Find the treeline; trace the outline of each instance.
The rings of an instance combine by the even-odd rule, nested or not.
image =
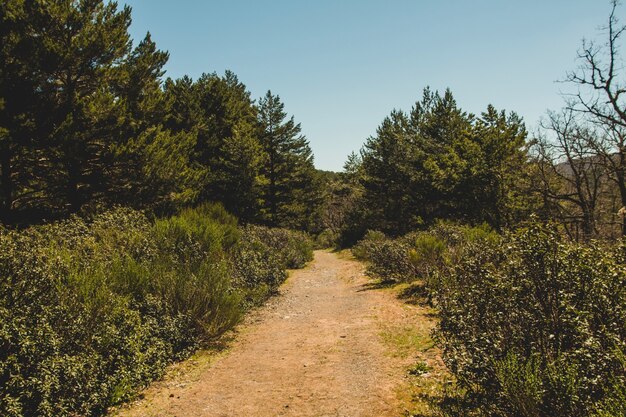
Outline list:
[[[256,102],[233,72],[205,74],[198,78],[162,79],[169,54],[158,49],[149,34],[135,46],[128,32],[132,10],[104,0],[62,0],[49,2],[9,0],[0,3],[0,222],[30,224],[78,213],[86,213],[116,204],[149,210],[158,214],[172,213],[178,208],[209,201],[218,201],[243,221],[301,228],[309,228],[317,205],[318,177],[313,165],[313,155],[299,124],[286,114],[280,97],[269,92]]]
[[[374,135],[367,139],[360,151],[349,156],[343,173],[329,182],[320,222],[326,240],[336,241],[341,245],[352,245],[369,230],[377,230],[395,236],[433,225],[438,218],[476,225],[486,223],[498,231],[513,227],[533,214],[543,221],[556,220],[564,233],[573,240],[614,239],[626,234],[626,110],[623,62],[619,47],[625,28],[617,19],[618,2],[612,2],[613,7],[605,30],[606,41],[601,44],[586,41],[579,53],[580,67],[565,78],[575,93],[567,96],[562,110],[549,112],[536,130],[529,133],[523,121],[517,114],[496,109],[490,105],[478,116],[459,107],[450,89],[440,93],[427,88],[410,111],[395,110],[383,120]]]
[[[286,268],[299,268],[312,258],[312,242],[304,233],[260,226],[238,226],[236,219],[219,205],[204,204],[171,217],[152,220],[141,212],[128,208],[120,208],[85,219],[77,217],[44,225],[33,226],[19,231],[0,228],[0,416],[94,416],[104,414],[108,407],[133,397],[137,390],[162,375],[167,365],[188,356],[203,343],[214,340],[238,323],[242,314],[274,293],[287,276]]]
[[[350,155],[345,165],[345,171],[329,181],[321,218],[321,228],[325,230],[324,236],[342,245],[351,245],[363,237],[367,230],[377,230],[396,237],[432,225],[439,219],[477,225],[485,223],[500,231],[513,227],[533,215],[544,221],[557,220],[565,233],[573,240],[614,239],[622,236],[626,202],[626,156],[623,145],[626,117],[610,123],[599,120],[568,103],[561,112],[550,112],[538,130],[530,135],[519,115],[489,106],[479,117],[460,109],[450,89],[441,94],[426,88],[422,97],[409,112],[395,110],[381,123],[374,136],[368,138],[360,152]]]

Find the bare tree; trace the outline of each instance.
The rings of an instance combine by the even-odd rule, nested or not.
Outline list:
[[[538,182],[538,189],[545,202],[556,208],[557,214],[571,237],[578,238],[579,234],[577,228],[580,224],[583,239],[588,240],[597,233],[598,204],[606,177],[604,164],[600,162],[594,150],[589,145],[598,132],[581,125],[575,112],[570,109],[564,109],[560,113],[550,112],[547,122],[542,125],[543,129],[534,144]]]
[[[590,136],[588,146],[592,148],[605,168],[609,179],[615,183],[619,191],[622,208],[621,212],[626,211],[626,99],[626,81],[624,77],[624,61],[620,53],[622,36],[626,30],[626,25],[621,24],[616,14],[620,5],[619,0],[612,0],[608,24],[601,29],[606,41],[599,44],[592,41],[584,41],[578,56],[581,64],[576,71],[570,72],[566,80],[578,86],[577,93],[568,96],[568,109],[581,114],[603,134]],[[622,234],[626,236],[626,217],[622,215]]]

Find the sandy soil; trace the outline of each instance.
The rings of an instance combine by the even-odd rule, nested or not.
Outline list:
[[[208,360],[193,360],[183,370],[146,390],[142,399],[116,413],[120,416],[217,416],[221,417],[232,416],[407,416],[406,405],[400,393],[408,383],[407,368],[416,361],[410,339],[408,352],[402,353],[405,329],[414,329],[415,320],[421,321],[425,335],[429,332],[432,319],[426,319],[418,307],[408,305],[397,299],[394,293],[372,289],[360,263],[333,253],[317,251],[313,262],[303,270],[293,271],[287,282],[281,289],[281,294],[251,316],[239,329],[232,345],[227,351]],[[426,354],[429,362],[440,362],[434,351]],[[431,343],[424,351],[432,350]]]

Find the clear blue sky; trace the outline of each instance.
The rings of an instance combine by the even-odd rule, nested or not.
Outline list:
[[[149,30],[158,46],[171,54],[166,76],[176,78],[187,74],[195,79],[204,72],[222,73],[227,69],[234,71],[257,99],[269,89],[281,96],[288,112],[300,122],[315,154],[316,167],[340,171],[348,153],[358,150],[392,108],[410,109],[426,86],[441,90],[450,87],[460,106],[466,111],[480,113],[490,103],[499,109],[514,110],[523,117],[531,130],[548,108],[557,109],[563,104],[559,92],[567,87],[556,82],[576,66],[576,53],[583,37],[594,38],[599,26],[605,23],[611,8],[607,0],[265,0],[119,0],[133,7],[132,35],[138,41]]]

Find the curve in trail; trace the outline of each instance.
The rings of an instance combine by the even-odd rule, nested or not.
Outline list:
[[[395,416],[401,414],[396,391],[405,376],[406,362],[391,356],[380,339],[381,327],[394,316],[403,315],[403,307],[392,295],[378,291],[363,291],[366,281],[361,263],[324,251],[316,251],[314,260],[307,268],[293,272],[279,295],[257,312],[244,326],[230,350],[205,369],[190,383],[149,389],[144,400],[121,412],[121,416],[299,416]]]

